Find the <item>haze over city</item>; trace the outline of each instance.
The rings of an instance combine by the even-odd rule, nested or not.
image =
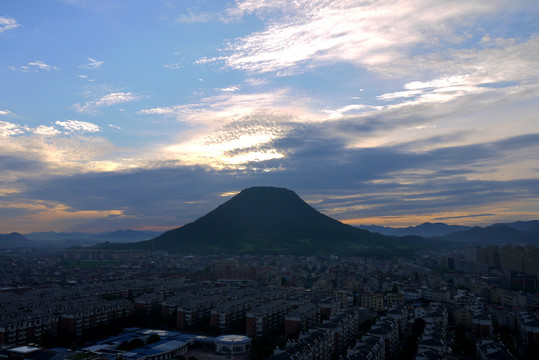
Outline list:
[[[42,231],[98,231],[127,229],[164,231],[195,220],[246,187],[264,185],[290,188],[321,212],[349,224],[414,225],[427,221],[471,225],[536,219],[539,212],[539,6],[536,0],[506,1],[323,1],[177,1],[87,0],[43,1],[3,0],[0,6],[0,233]]]

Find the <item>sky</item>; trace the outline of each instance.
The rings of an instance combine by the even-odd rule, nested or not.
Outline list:
[[[0,5],[0,233],[44,231],[74,231],[95,232],[124,229],[165,231],[196,220],[247,186],[273,186],[290,188],[320,212],[347,223],[405,226],[427,222],[475,225],[539,219],[539,2],[535,0],[382,0],[370,1],[348,0],[1,0]]]

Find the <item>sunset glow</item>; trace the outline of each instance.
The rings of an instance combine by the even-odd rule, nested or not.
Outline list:
[[[385,0],[364,3],[352,0],[290,1],[196,1],[64,0],[48,1],[4,0],[0,8],[0,233],[38,231],[99,231],[121,229],[164,229],[180,226],[198,218],[241,189],[262,184],[292,189],[319,211],[350,224],[414,225],[427,221],[469,225],[539,218],[539,8],[535,0],[471,0],[466,2]]]

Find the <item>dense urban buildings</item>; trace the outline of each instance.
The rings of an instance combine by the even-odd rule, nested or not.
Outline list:
[[[515,272],[532,268],[533,260],[527,248],[469,247],[463,252],[432,252],[419,254],[415,259],[400,258],[386,259],[334,256],[271,256],[243,255],[186,256],[161,253],[98,253],[83,255],[84,251],[66,253],[64,257],[41,257],[30,254],[5,254],[1,257],[2,287],[0,294],[0,342],[8,358],[14,358],[26,345],[42,351],[58,345],[103,356],[103,352],[126,355],[119,345],[125,341],[139,345],[136,359],[162,359],[205,352],[220,356],[269,357],[273,359],[302,358],[391,359],[413,350],[417,359],[445,359],[449,353],[488,359],[498,356],[515,357],[539,346],[539,299],[537,295],[537,278],[530,272]],[[161,340],[149,344],[149,333],[141,335],[146,326],[163,329]],[[413,346],[409,345],[415,331],[418,337]],[[107,341],[107,346],[98,346],[96,342]],[[262,344],[264,338],[272,339],[272,343]],[[110,333],[108,340],[98,339]],[[122,341],[110,340],[119,335]],[[236,338],[237,344],[226,344]],[[160,357],[151,357],[159,351]],[[27,349],[28,356],[35,352]]]

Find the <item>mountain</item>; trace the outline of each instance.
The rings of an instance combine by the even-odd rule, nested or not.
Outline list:
[[[272,187],[252,187],[244,190],[214,210],[193,222],[166,232],[152,240],[131,244],[115,245],[124,248],[152,249],[184,253],[262,253],[285,254],[352,253],[358,254],[387,255],[410,249],[411,244],[425,239],[412,238],[406,239],[398,239],[376,234],[347,225],[320,213],[302,200],[297,194],[288,189]]]
[[[0,248],[6,249],[9,248],[20,248],[29,246],[33,245],[33,242],[22,235],[18,233],[14,232],[9,234],[0,234]]]
[[[517,245],[524,244],[539,245],[539,222],[536,221],[510,223],[506,224],[496,224],[482,228],[483,227],[474,227],[468,230],[451,233],[442,238],[452,242],[457,242],[484,245]],[[522,231],[517,229],[526,229]]]
[[[46,243],[51,246],[60,247],[83,245],[94,245],[103,242],[133,242],[151,239],[161,234],[160,232],[128,230],[120,230],[98,233],[94,234],[78,232],[73,232],[69,233],[49,231],[50,232],[36,232],[25,234],[25,237],[32,240],[38,240],[42,243]]]
[[[506,226],[514,229],[520,231],[528,231],[534,228],[535,227],[539,226],[539,220],[534,220],[530,221],[519,221],[511,223],[498,223],[491,225],[493,227]]]
[[[457,225],[448,225],[444,223],[434,223],[426,222],[419,225],[400,228],[388,227],[372,225],[358,225],[359,228],[373,232],[377,232],[384,235],[397,236],[408,236],[413,235],[430,238],[431,237],[440,237],[458,231],[462,231],[470,229],[470,227]]]
[[[24,234],[25,237],[32,240],[47,241],[75,240],[79,240],[88,239],[92,238],[95,235],[86,233],[76,232],[67,233],[65,232],[60,232],[49,231],[45,232],[35,232]]]
[[[442,223],[431,223],[427,222],[420,225],[401,228],[386,227],[373,225],[368,226],[360,224],[359,228],[389,236],[405,236],[414,235],[429,238],[436,238],[436,240],[445,240],[454,243],[466,243],[484,245],[523,244],[539,244],[539,220],[531,221],[519,221],[511,223],[498,223],[484,227],[471,227],[456,225],[449,225]]]
[[[160,232],[146,231],[139,231],[127,229],[125,230],[118,230],[110,232],[95,234],[94,239],[112,242],[130,242],[144,240],[152,239],[161,234]]]

